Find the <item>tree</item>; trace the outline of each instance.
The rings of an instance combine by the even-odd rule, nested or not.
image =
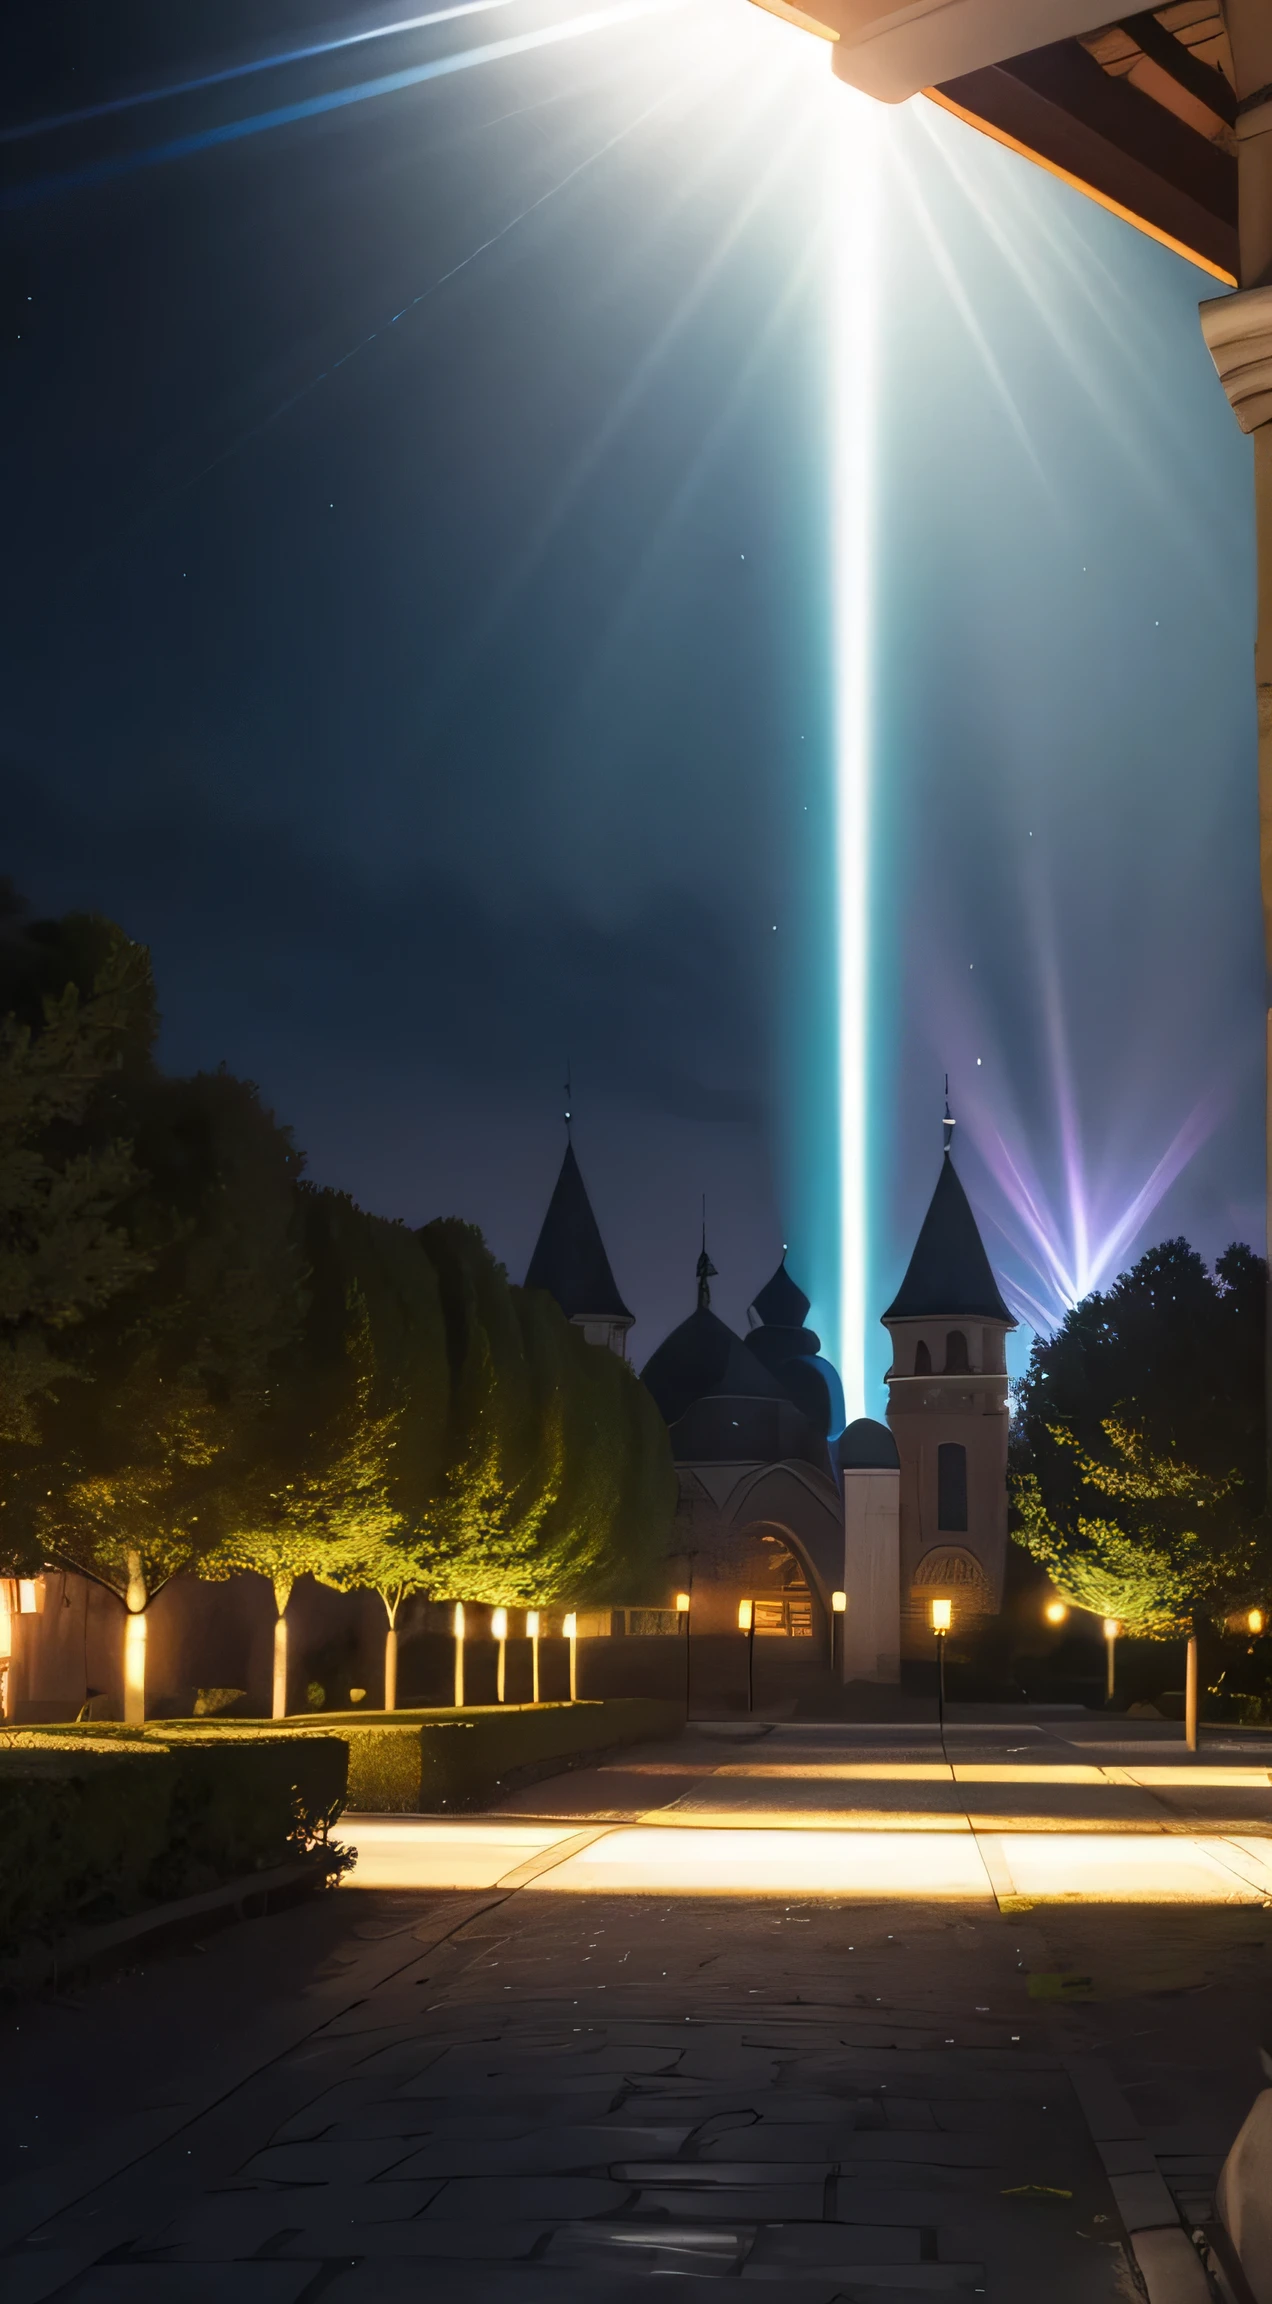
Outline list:
[[[236,1524],[255,1474],[260,1432],[281,1357],[294,1343],[303,1314],[303,1263],[294,1192],[301,1163],[288,1134],[262,1106],[254,1088],[221,1072],[185,1080],[140,1079],[126,1097],[140,1180],[120,1211],[123,1230],[143,1269],[77,1333],[70,1374],[46,1409],[40,1455],[42,1495],[33,1515],[33,1532],[44,1560],[86,1576],[115,1594],[126,1608],[125,1717],[144,1717],[145,1616],[154,1598],[173,1576],[189,1568]]]
[[[1094,1294],[1072,1309],[1054,1337],[1035,1341],[1027,1376],[1018,1391],[1011,1481],[1016,1541],[1047,1569],[1061,1597],[1149,1639],[1193,1638],[1267,1595],[1272,1549],[1265,1509],[1263,1350],[1266,1267],[1248,1248],[1233,1245],[1218,1260],[1212,1274],[1184,1239],[1153,1248],[1107,1292]]]
[[[1266,1596],[1270,1559],[1267,1526],[1241,1512],[1239,1480],[1203,1474],[1174,1455],[1155,1455],[1141,1432],[1111,1416],[1104,1424],[1105,1449],[1100,1457],[1086,1451],[1059,1425],[1051,1430],[1054,1443],[1071,1454],[1079,1486],[1079,1503],[1049,1515],[1036,1474],[1021,1473],[1014,1481],[1018,1542],[1047,1569],[1061,1599],[1116,1622],[1130,1635],[1156,1640],[1195,1637],[1203,1622],[1221,1630],[1234,1611]]]
[[[324,1195],[330,1286],[343,1284],[348,1401],[341,1449],[331,1468],[329,1534],[319,1579],[339,1590],[363,1589],[376,1591],[386,1611],[384,1709],[396,1708],[398,1614],[404,1598],[431,1585],[433,1563],[418,1538],[445,1471],[450,1425],[450,1391],[445,1332],[436,1274],[415,1236],[403,1225],[366,1215],[341,1196]]]
[[[148,954],[111,923],[75,915],[60,923],[25,924],[12,895],[0,886],[0,1253],[0,1441],[11,1480],[34,1468],[42,1405],[73,1372],[63,1345],[69,1334],[147,1271],[147,1252],[121,1221],[122,1209],[140,1183],[134,1148],[107,1093],[126,1064],[147,1067],[155,1006]]]
[[[451,1220],[427,1226],[420,1236],[439,1274],[451,1370],[453,1446],[445,1480],[420,1534],[421,1552],[431,1561],[435,1593],[498,1604],[534,1606],[565,1599],[600,1598],[648,1579],[651,1562],[666,1553],[675,1502],[675,1481],[666,1429],[653,1403],[625,1363],[589,1344],[546,1293],[512,1288],[475,1229]]]
[[[1185,1240],[1173,1238],[1150,1250],[1107,1291],[1094,1293],[1072,1308],[1054,1336],[1035,1340],[1027,1374],[1017,1389],[1012,1468],[1036,1475],[1048,1511],[1069,1507],[1080,1485],[1071,1446],[1053,1436],[1057,1429],[1096,1454],[1103,1452],[1105,1419],[1115,1417],[1139,1431],[1152,1452],[1175,1456],[1213,1478],[1239,1478],[1246,1510],[1262,1509],[1266,1485],[1263,1381],[1266,1265],[1245,1246],[1229,1246],[1211,1271]]]

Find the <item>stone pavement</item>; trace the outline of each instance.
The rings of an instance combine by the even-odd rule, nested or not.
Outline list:
[[[21,2009],[4,2025],[4,2129],[18,2173],[0,2192],[0,2293],[7,2304],[290,2304],[436,2297],[452,2304],[627,2299],[652,2278],[674,2278],[687,2304],[739,2279],[781,2304],[910,2304],[939,2295],[1035,2304],[1136,2297],[1200,2304],[1209,2291],[1185,2227],[1205,2213],[1217,2164],[1260,2081],[1255,2048],[1269,2011],[1269,1912],[1258,1886],[1221,1866],[1185,1899],[1134,1901],[1142,1876],[1107,1902],[1032,1900],[983,1876],[978,1892],[795,1887],[809,1840],[978,1846],[981,1815],[1065,1844],[1232,1836],[1262,1849],[1272,1825],[1265,1747],[1236,1741],[1189,1773],[1177,1742],[1097,1721],[1038,1722],[952,1728],[947,1761],[929,1731],[781,1728],[751,1743],[694,1729],[674,1745],[533,1787],[472,1824],[411,1826],[427,1849],[468,1844],[467,1885],[346,1888],[306,1910],[234,1928],[194,1952],[62,2002]],[[706,1851],[672,1891],[582,1859],[648,1833]],[[750,1834],[750,1877],[700,1877],[713,1835],[730,1845]]]

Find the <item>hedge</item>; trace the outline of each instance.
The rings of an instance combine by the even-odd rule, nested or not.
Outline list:
[[[190,1895],[231,1879],[300,1859],[322,1840],[344,1801],[349,1749],[343,1737],[261,1730],[231,1738],[190,1729],[106,1730],[96,1722],[88,1729],[8,1729],[0,1740],[0,1953],[9,1953],[33,1937],[49,1942],[75,1925],[121,1917],[152,1903]]]
[[[631,1697],[585,1702],[431,1710],[322,1715],[322,1732],[347,1738],[349,1747],[348,1807],[362,1813],[426,1813],[478,1806],[494,1796],[509,1776],[527,1769],[551,1770],[616,1747],[671,1734],[684,1727],[683,1705],[669,1700]]]

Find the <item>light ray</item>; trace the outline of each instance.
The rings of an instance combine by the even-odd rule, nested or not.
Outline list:
[[[514,0],[459,0],[459,4],[293,49],[273,53],[185,80],[135,92],[89,106],[0,129],[0,144],[19,141],[195,93],[263,72],[318,58],[350,48],[512,5]]]
[[[879,123],[871,100],[835,89],[838,115],[830,136],[831,208],[836,220],[833,357],[835,382],[833,640],[836,686],[835,809],[840,1217],[839,1272],[839,1363],[849,1419],[865,1409],[869,1215],[868,1174],[870,799],[873,656],[873,532],[872,469],[875,452],[875,395]]]
[[[373,79],[175,138],[139,152],[117,155],[78,169],[39,177],[0,195],[0,209],[23,207],[57,193],[90,188],[142,170],[413,87],[625,24],[647,15],[668,13],[685,4],[685,0],[617,0],[617,4],[446,56]]]

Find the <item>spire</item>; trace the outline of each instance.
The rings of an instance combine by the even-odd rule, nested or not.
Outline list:
[[[945,1096],[943,1130],[943,1153],[947,1159],[951,1152],[953,1131],[956,1123],[951,1113],[949,1098],[949,1077],[947,1072],[945,1076]]]
[[[547,1290],[569,1319],[604,1321],[631,1326],[634,1318],[620,1297],[572,1145],[568,1141],[564,1159],[526,1276],[525,1286]]]
[[[1000,1293],[971,1208],[946,1145],[936,1187],[898,1294],[882,1317],[884,1321],[922,1317],[985,1318],[1015,1328],[1016,1322]]]
[[[710,1308],[710,1279],[717,1276],[717,1270],[708,1255],[706,1236],[706,1197],[704,1193],[702,1208],[702,1248],[696,1267],[698,1287],[698,1309],[702,1311]]]

